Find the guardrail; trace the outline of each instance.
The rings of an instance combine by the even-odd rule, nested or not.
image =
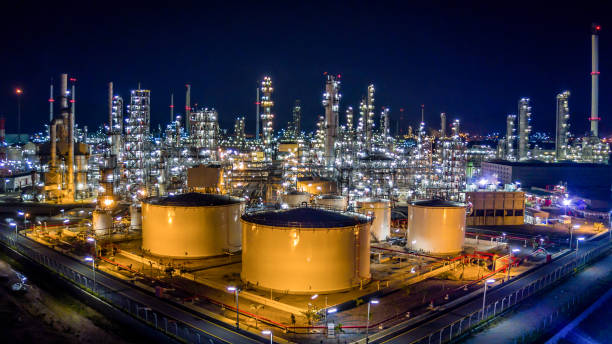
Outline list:
[[[442,328],[411,342],[417,344],[440,344],[449,342],[465,334],[473,328],[490,320],[496,316],[527,298],[574,273],[575,270],[583,266],[600,257],[610,249],[610,243],[606,244],[580,254],[574,259],[543,277],[522,288],[503,297],[491,300],[484,308],[459,318],[446,327]]]
[[[211,336],[197,328],[176,319],[137,301],[99,281],[94,281],[91,274],[83,274],[62,264],[55,260],[15,241],[16,234],[0,232],[0,240],[7,246],[43,266],[49,270],[58,274],[62,277],[117,308],[122,310],[167,335],[181,341],[192,343],[202,343],[205,339],[209,342],[214,343],[227,342]]]

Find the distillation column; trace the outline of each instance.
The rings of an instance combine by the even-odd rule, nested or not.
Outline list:
[[[339,103],[341,96],[339,92],[340,86],[340,81],[336,79],[333,75],[327,75],[326,87],[322,103],[325,109],[325,141],[324,145],[325,159],[325,163],[326,167],[331,167],[334,165],[335,157],[335,145],[338,129],[338,117]]]
[[[598,48],[598,42],[599,32],[601,28],[600,25],[594,24],[592,30],[591,40],[592,44],[592,60],[591,83],[591,114],[589,119],[591,126],[591,136],[598,137],[598,124],[600,120],[598,108],[598,90],[599,82],[598,82],[600,73],[598,65],[599,65]]]
[[[530,122],[531,114],[530,98],[521,98],[519,102],[519,159],[520,161],[528,159],[529,141],[529,137],[531,130]]]
[[[555,144],[556,158],[558,161],[567,159],[567,154],[569,134],[569,125],[568,121],[570,116],[569,111],[569,101],[570,91],[564,91],[556,96],[557,103],[556,106],[556,129]]]
[[[273,92],[272,82],[270,77],[266,76],[261,84],[261,94],[262,94],[260,102],[263,109],[261,116],[264,151],[266,161],[271,161],[272,159],[273,148],[272,144],[273,138],[273,124],[274,114],[272,114],[272,108],[274,103],[271,99],[271,95]]]

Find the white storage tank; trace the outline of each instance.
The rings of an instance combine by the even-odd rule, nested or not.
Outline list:
[[[391,209],[390,201],[384,199],[364,198],[356,201],[357,211],[363,214],[374,217],[371,229],[372,237],[377,241],[382,241],[387,239],[390,235]]]
[[[285,210],[255,212],[242,215],[243,246],[242,251],[242,270],[241,277],[243,281],[257,288],[297,294],[320,293],[347,290],[370,279],[370,250],[369,235],[370,219],[358,213],[341,213],[321,209],[304,207]]]
[[[188,193],[172,196],[146,199],[142,204],[142,248],[154,255],[181,258],[194,258],[221,255],[229,251],[233,252],[239,250],[241,245],[241,235],[240,218],[243,208],[243,200],[236,198],[214,194]]]
[[[112,216],[109,212],[101,210],[95,210],[92,214],[92,226],[94,231],[96,235],[106,235],[110,234],[110,231],[112,227]]]
[[[421,250],[435,254],[454,254],[462,251],[465,236],[466,206],[460,203],[440,200],[431,200],[411,202],[408,207],[408,219],[407,246],[412,249],[417,250]]]
[[[315,200],[316,205],[326,208],[339,211],[344,211],[347,209],[348,201],[346,196],[326,194],[327,195],[321,195],[316,197]]]
[[[285,194],[281,195],[281,202],[287,205],[292,208],[306,206],[310,203],[310,194],[306,192],[292,191]]]
[[[140,230],[142,227],[142,214],[141,207],[140,207],[136,204],[131,204],[129,210],[130,208],[130,229],[135,230]]]

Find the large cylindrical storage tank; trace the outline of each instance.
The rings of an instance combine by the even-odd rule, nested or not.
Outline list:
[[[310,194],[306,192],[292,191],[285,194],[281,195],[281,199],[282,203],[286,204],[290,207],[295,207],[308,206],[310,199]]]
[[[240,218],[243,208],[241,199],[214,194],[188,193],[179,195],[147,199],[142,204],[142,248],[154,255],[170,257],[193,258],[221,255],[229,251],[236,251],[240,249],[241,241],[241,233]]]
[[[109,234],[112,226],[112,216],[108,211],[95,210],[92,214],[92,226],[94,231],[96,235],[105,235]]]
[[[241,278],[245,282],[257,288],[270,289],[277,291],[296,294],[318,293],[347,290],[370,278],[369,263],[369,233],[370,219],[357,213],[342,213],[308,207],[283,210],[248,213],[242,216],[242,233],[243,237]]]
[[[140,207],[136,204],[131,204],[129,210],[130,208],[130,229],[136,230],[140,230],[142,227],[142,214],[141,207]]]
[[[348,201],[346,196],[325,194],[327,195],[321,195],[316,197],[315,200],[316,205],[326,208],[339,211],[345,211],[347,207]]]
[[[376,241],[380,241],[385,240],[390,234],[391,212],[390,200],[380,199],[365,198],[357,200],[357,211],[363,214],[374,217],[371,229],[372,235]]]
[[[460,203],[438,200],[432,200],[430,201],[419,201],[409,204],[408,209],[408,219],[407,246],[415,250],[421,250],[435,254],[452,254],[462,251],[465,236],[466,206]]]

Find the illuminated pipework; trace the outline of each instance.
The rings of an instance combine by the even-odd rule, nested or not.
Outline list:
[[[340,81],[336,79],[333,75],[327,75],[326,87],[322,103],[325,109],[325,142],[324,146],[325,154],[325,162],[328,167],[334,165],[335,157],[335,146],[338,130],[338,119],[339,103],[341,96],[339,92],[340,86]]]
[[[460,123],[459,119],[455,119],[455,120],[453,123],[451,128],[452,132],[454,138],[459,136],[460,132]]]
[[[291,135],[295,139],[297,139],[301,134],[301,103],[299,99],[296,99],[294,105],[292,109],[292,120],[290,129],[291,133]]]
[[[374,85],[368,85],[368,94],[366,99],[365,110],[366,110],[365,114],[364,125],[366,148],[367,151],[370,152],[372,148],[372,137],[374,125],[374,91],[375,93]]]
[[[263,140],[265,159],[267,161],[272,161],[273,145],[273,123],[274,115],[272,112],[272,108],[274,103],[271,99],[271,95],[273,92],[272,82],[270,77],[266,76],[261,84],[261,97],[260,104],[263,109],[261,116]]]
[[[353,132],[354,126],[353,120],[354,122],[353,115],[354,117],[353,109],[350,105],[346,110],[346,131],[349,132]]]
[[[569,103],[570,91],[564,91],[556,96],[557,103],[556,112],[556,127],[555,146],[556,158],[558,161],[567,159],[569,136],[569,119],[570,115],[569,110]]]
[[[234,128],[234,135],[233,139],[235,142],[234,141],[234,146],[240,149],[245,149],[246,145],[245,126],[245,117],[237,117],[235,121]]]
[[[516,160],[515,152],[514,147],[514,142],[516,138],[515,133],[515,129],[516,115],[512,114],[507,115],[506,128],[506,134],[505,139],[506,147],[505,151],[506,155],[506,160],[512,161]]]
[[[520,161],[529,159],[529,136],[531,132],[531,124],[530,126],[531,113],[530,98],[521,98],[519,102],[519,159]]]
[[[138,194],[142,195],[146,193],[148,174],[148,167],[150,147],[150,91],[139,89],[131,91],[130,105],[128,107],[129,116],[125,121],[125,132],[124,155],[123,160],[125,167],[125,190],[128,198],[135,198]]]
[[[381,113],[380,118],[380,133],[384,140],[389,137],[390,132],[389,125],[389,121],[390,111],[389,107],[384,107]]]
[[[216,110],[207,108],[203,109],[198,109],[191,112],[191,129],[190,136],[193,147],[196,149],[197,155],[200,161],[205,163],[219,160],[218,159],[218,141],[219,137],[218,114]]]

